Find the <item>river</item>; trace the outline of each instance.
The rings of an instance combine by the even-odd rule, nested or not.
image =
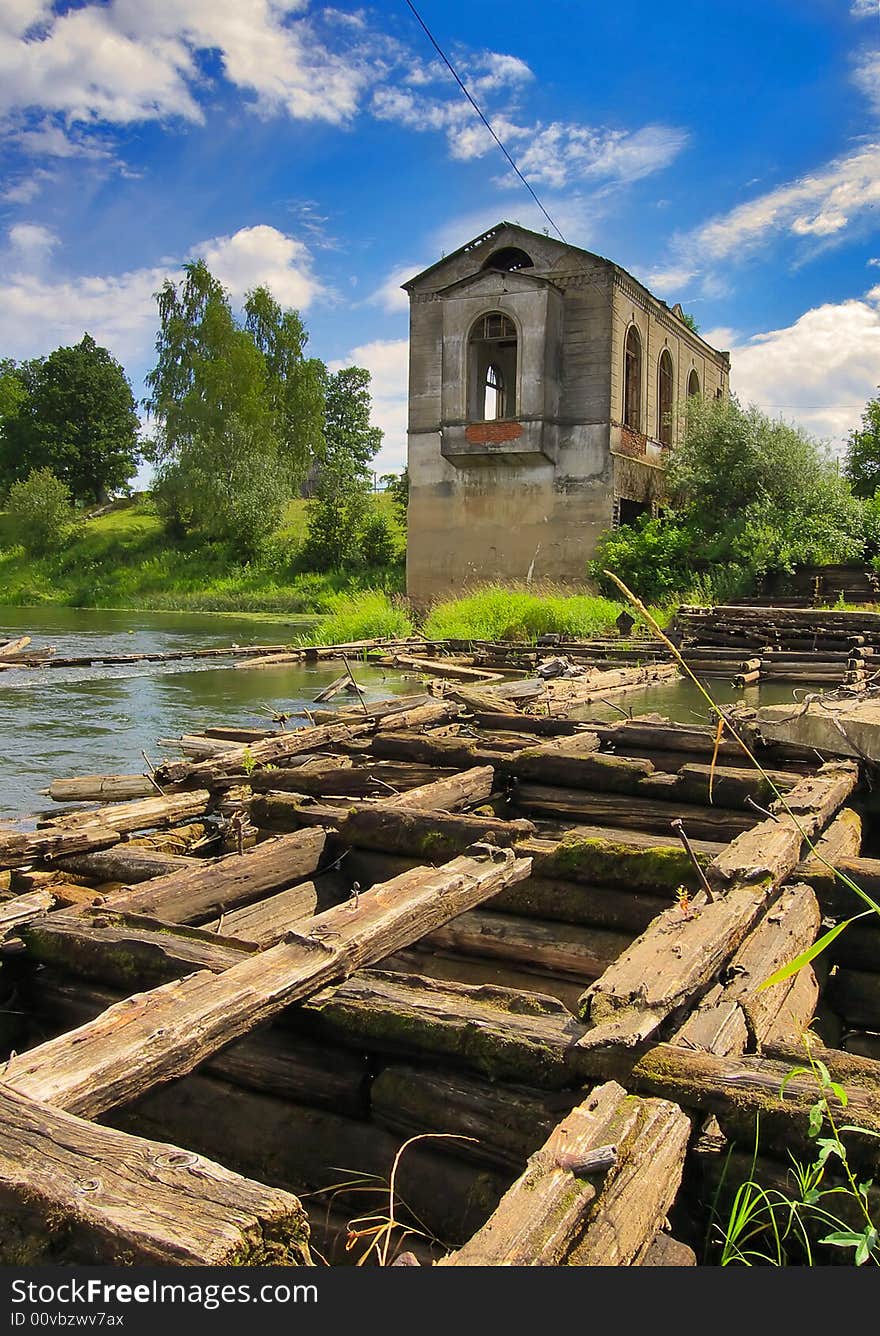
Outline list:
[[[266,726],[272,709],[292,713],[310,705],[321,688],[340,674],[338,661],[320,665],[282,665],[275,668],[233,667],[230,659],[60,668],[15,669],[0,673],[0,820],[30,816],[53,806],[41,792],[55,778],[104,773],[143,773],[145,753],[153,764],[179,752],[157,746],[158,742],[213,725]],[[0,608],[0,642],[26,633],[32,637],[31,649],[54,644],[59,656],[161,652],[216,645],[281,644],[293,642],[309,623],[309,618],[265,619],[219,614],[195,614],[58,608]],[[637,690],[613,698],[615,703],[590,708],[591,717],[608,720],[655,710],[682,722],[707,722],[709,712],[705,702],[691,683],[681,682]],[[369,701],[420,690],[419,679],[357,664],[356,673]],[[740,691],[720,680],[711,686],[718,703],[792,701],[792,689],[777,683]]]
[[[153,764],[181,753],[157,746],[158,740],[195,732],[208,725],[271,726],[267,710],[294,712],[310,704],[321,688],[340,674],[339,662],[316,665],[282,665],[276,668],[233,667],[233,659],[59,668],[14,669],[0,672],[0,820],[26,816],[53,806],[40,792],[54,779],[88,774],[144,772],[144,751]],[[0,642],[28,633],[32,649],[54,644],[60,657],[86,656],[97,651],[108,654],[151,653],[217,645],[282,644],[293,642],[310,623],[306,617],[275,620],[217,615],[57,608],[0,608]],[[420,689],[414,680],[353,663],[368,701]]]

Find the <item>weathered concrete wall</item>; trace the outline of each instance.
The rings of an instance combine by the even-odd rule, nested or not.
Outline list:
[[[417,602],[445,596],[488,581],[542,580],[582,585],[600,532],[611,527],[615,495],[651,503],[663,496],[662,450],[622,437],[623,347],[629,322],[637,323],[643,338],[643,424],[649,437],[657,434],[656,364],[663,346],[669,348],[675,368],[675,398],[685,394],[690,367],[696,367],[704,394],[726,386],[722,357],[687,329],[677,317],[609,261],[508,224],[466,247],[409,283],[410,309],[408,592]],[[518,350],[515,420],[476,423],[468,389],[470,332],[483,313],[503,312],[516,326]],[[481,267],[492,255],[508,245],[526,249],[533,266],[506,272]]]
[[[410,436],[410,494],[408,528],[407,589],[417,602],[450,596],[487,581],[549,580],[565,584],[586,582],[586,565],[601,531],[610,527],[612,515],[610,457],[607,445],[607,427],[583,428],[560,446],[558,466],[547,460],[522,462],[494,461],[459,469],[441,456],[438,432]]]

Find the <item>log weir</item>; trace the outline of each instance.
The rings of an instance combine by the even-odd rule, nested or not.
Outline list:
[[[816,1087],[807,1054],[847,1090],[846,1151],[861,1176],[876,1175],[880,1124],[880,917],[880,862],[873,857],[862,763],[763,739],[742,711],[724,729],[657,718],[590,719],[590,703],[679,672],[660,642],[611,640],[540,647],[414,640],[333,647],[255,646],[248,663],[360,655],[414,673],[420,695],[362,705],[349,661],[304,725],[286,730],[213,726],[163,743],[180,751],[149,776],[83,776],[46,783],[56,808],[31,830],[0,830],[0,982],[16,1000],[0,1030],[5,1148],[0,1157],[0,1260],[310,1266],[317,1251],[333,1260],[479,1266],[714,1265],[703,1243],[717,1156],[769,1138],[761,1153],[809,1154]],[[676,621],[686,662],[698,676],[753,678],[808,671],[853,685],[880,644],[880,616],[733,607],[681,610]],[[828,928],[866,912],[795,973],[785,972]],[[398,1198],[390,1231],[377,1240],[368,1222],[387,1207],[391,1170]],[[77,1182],[97,1177],[101,1187],[73,1210]],[[30,649],[7,646],[7,664]]]

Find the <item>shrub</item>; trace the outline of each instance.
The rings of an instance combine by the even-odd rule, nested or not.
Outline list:
[[[463,598],[437,604],[429,612],[424,625],[425,634],[430,638],[472,639],[533,641],[542,635],[554,633],[572,636],[589,636],[612,629],[623,604],[602,597],[562,592],[552,587],[536,590],[518,590],[495,585],[482,588]]]
[[[61,547],[70,533],[75,519],[69,488],[48,467],[30,471],[27,479],[15,483],[9,488],[8,509],[15,537],[29,554],[42,555]]]
[[[404,606],[379,590],[368,590],[355,594],[339,594],[328,600],[329,610],[325,618],[301,643],[307,644],[343,644],[371,638],[402,638],[413,634],[413,623]]]
[[[379,513],[373,513],[365,519],[359,540],[360,552],[363,563],[368,567],[379,568],[392,565],[398,558],[397,546],[391,524],[385,516]]]

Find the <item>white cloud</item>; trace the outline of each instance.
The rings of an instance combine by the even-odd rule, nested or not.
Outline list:
[[[856,18],[876,17],[880,18],[880,0],[852,0],[850,12]]]
[[[408,294],[400,286],[428,267],[433,261],[428,261],[400,266],[391,271],[376,290],[370,296],[368,300],[372,303],[381,305],[386,312],[391,313],[407,312],[409,308]]]
[[[601,178],[624,181],[634,180],[667,165],[680,153],[689,136],[682,129],[651,124],[634,131],[592,127],[572,122],[527,122],[509,108],[489,111],[485,99],[499,93],[515,94],[534,76],[528,66],[516,57],[484,51],[461,67],[465,84],[482,102],[494,134],[504,143],[527,180],[557,190],[583,180]],[[448,72],[437,64],[411,67],[403,85],[386,84],[375,88],[370,106],[377,119],[392,121],[415,131],[444,132],[451,157],[467,162],[499,150],[491,134],[470,104],[449,83]],[[516,176],[510,170],[496,180],[496,185],[517,186]],[[422,88],[443,82],[442,94],[427,94]]]
[[[841,232],[849,223],[880,202],[880,143],[868,143],[816,173],[812,173],[743,204],[703,225],[690,234],[687,241],[699,256],[715,259],[723,259],[778,233],[824,238]]]
[[[0,31],[0,108],[42,108],[88,124],[103,121],[119,124],[176,116],[195,122],[203,118],[197,94],[208,84],[200,63],[203,54],[215,53],[229,82],[252,95],[260,111],[284,111],[299,119],[343,122],[355,112],[362,91],[382,70],[375,50],[361,50],[364,39],[358,35],[345,49],[333,50],[320,38],[302,0],[191,0],[183,7],[175,0],[110,0],[109,4],[90,3],[54,16],[35,0],[15,0],[11,17]],[[334,36],[358,30],[327,11]],[[24,35],[36,21],[43,25],[25,41]]]
[[[865,51],[857,62],[854,72],[853,77],[856,84],[869,100],[875,113],[880,114],[880,50]]]
[[[384,434],[381,448],[373,466],[376,472],[401,470],[406,464],[407,439],[408,349],[408,339],[378,340],[356,347],[344,358],[328,363],[331,371],[354,365],[364,367],[371,373],[371,392],[373,401],[372,424],[382,429]]]
[[[18,223],[9,228],[8,238],[13,261],[26,267],[41,263],[59,243],[59,238],[52,230],[40,224]]]
[[[259,285],[266,285],[282,306],[293,306],[300,310],[307,308],[321,288],[312,272],[310,252],[304,244],[268,225],[262,224],[241,229],[231,236],[214,238],[193,248],[193,255],[204,259],[211,273],[229,289],[234,302],[240,302],[248,290]]]
[[[132,370],[150,360],[157,321],[155,294],[166,278],[177,279],[180,275],[179,261],[172,259],[163,264],[112,275],[88,275],[71,278],[46,277],[35,262],[0,280],[0,345],[6,354],[18,358],[42,354],[61,344],[79,341],[85,329]],[[194,246],[190,254],[204,257],[212,272],[230,288],[234,301],[239,301],[248,288],[266,282],[282,305],[297,304],[303,309],[320,289],[311,271],[311,257],[302,243],[262,224]]]
[[[651,271],[647,277],[648,285],[653,292],[663,297],[673,296],[696,276],[696,270],[687,266],[682,265],[668,267]]]
[[[793,420],[819,437],[841,447],[850,430],[859,423],[864,404],[876,393],[880,371],[880,286],[876,286],[861,298],[810,309],[790,326],[752,336],[737,345],[734,341],[717,343],[717,337],[734,334],[729,330],[707,332],[706,338],[717,346],[731,347],[731,386],[744,403],[755,402],[769,413]]]

